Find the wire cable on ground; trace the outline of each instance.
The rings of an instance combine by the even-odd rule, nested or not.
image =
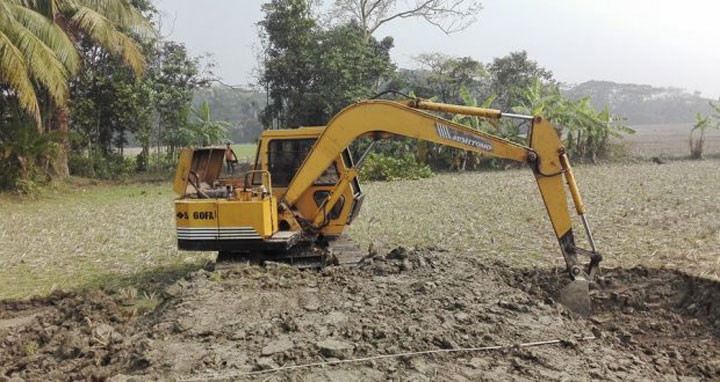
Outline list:
[[[379,355],[361,358],[328,361],[281,367],[251,372],[244,372],[221,374],[208,374],[181,378],[180,381],[186,382],[219,380],[272,373],[316,367],[365,362],[384,359],[403,357],[444,353],[473,352],[501,350],[532,347],[547,345],[560,344],[570,342],[567,340],[556,339],[552,340],[540,341],[508,345],[501,345],[477,347],[446,349],[440,349]],[[593,336],[575,338],[574,340],[579,341],[588,341],[597,339]]]

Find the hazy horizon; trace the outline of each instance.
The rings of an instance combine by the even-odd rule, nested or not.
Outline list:
[[[632,1],[608,0],[601,2],[569,0],[486,0],[477,22],[466,30],[448,36],[424,21],[415,19],[401,20],[383,27],[376,32],[376,37],[392,36],[396,41],[391,56],[399,67],[416,68],[413,57],[423,53],[439,52],[454,56],[469,56],[485,63],[513,51],[526,50],[531,58],[554,73],[556,79],[569,84],[595,80],[642,84],[663,87],[683,88],[690,92],[699,91],[707,98],[720,98],[720,50],[714,48],[710,38],[715,36],[713,18],[720,15],[720,2],[693,0],[682,3],[665,0],[636,0]],[[210,53],[216,63],[215,73],[227,83],[247,86],[252,82],[258,44],[256,23],[264,17],[260,7],[267,0],[204,0],[202,8],[193,0],[156,0],[162,15],[161,32],[169,38],[186,44],[190,52],[196,55]]]

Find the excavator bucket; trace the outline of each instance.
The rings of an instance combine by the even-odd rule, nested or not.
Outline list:
[[[576,279],[571,282],[562,289],[560,293],[560,303],[567,307],[567,308],[580,315],[587,316],[591,313],[591,303],[589,295],[589,281],[582,279]]]

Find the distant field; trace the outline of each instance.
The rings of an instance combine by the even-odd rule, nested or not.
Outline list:
[[[255,144],[237,144],[231,146],[240,161],[248,161],[253,162],[255,158],[256,149],[257,145]]]
[[[631,156],[645,158],[659,157],[668,158],[681,158],[689,156],[689,145],[688,141],[689,131],[692,124],[665,124],[661,125],[642,125],[630,126],[637,132],[625,138]],[[720,130],[708,130],[706,137],[706,156],[720,156]],[[245,144],[235,144],[231,146],[241,161],[254,161],[256,144],[252,143]],[[125,148],[125,156],[133,156],[140,153],[141,148]]]
[[[629,149],[632,156],[647,158],[654,157],[687,157],[689,154],[689,132],[692,124],[667,124],[665,125],[642,125],[632,126],[636,133],[627,137],[626,141],[630,143]],[[720,155],[720,131],[716,130],[708,130],[706,137],[705,151],[707,156],[715,156]]]

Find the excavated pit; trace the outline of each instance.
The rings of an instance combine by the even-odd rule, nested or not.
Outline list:
[[[435,249],[407,250],[400,248],[367,259],[360,266],[301,271],[285,265],[258,266],[245,264],[210,272],[200,269],[162,291],[162,300],[154,310],[146,312],[129,295],[96,291],[55,294],[47,298],[0,302],[0,380],[170,380],[217,377],[221,380],[474,380],[720,380],[720,283],[693,277],[674,270],[638,268],[605,270],[599,283],[591,289],[594,313],[588,318],[577,317],[555,301],[565,281],[562,270],[515,269],[498,262],[478,260],[476,254],[454,254]],[[561,344],[490,351],[412,356],[253,375],[246,374],[278,367],[424,350],[514,344],[555,339],[564,340]],[[578,336],[596,336],[594,341],[577,341]]]

